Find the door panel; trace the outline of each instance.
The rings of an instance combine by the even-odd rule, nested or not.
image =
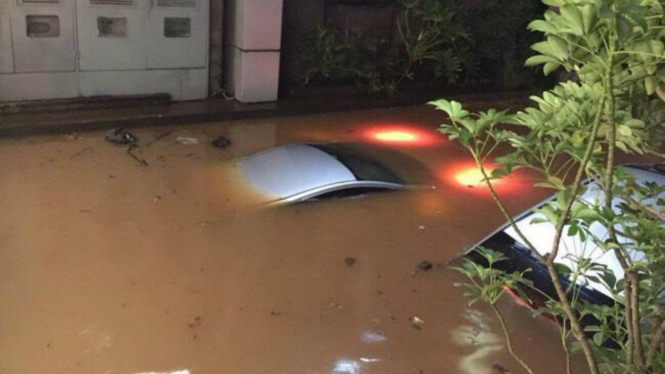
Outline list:
[[[4,2],[0,2],[0,73],[9,73],[13,72],[13,51],[11,35],[11,29],[9,9],[9,3],[2,1]]]
[[[14,64],[16,72],[59,72],[76,71],[76,56],[74,44],[73,0],[9,0],[14,57]]]
[[[177,68],[203,68],[207,66],[208,54],[208,14],[209,0],[152,0],[149,13],[148,30],[148,38],[146,42],[148,68],[160,68],[164,69]]]
[[[78,30],[78,35],[80,54],[80,70],[87,71],[128,70],[140,70],[146,68],[145,42],[147,14],[149,5],[147,0],[77,0]]]

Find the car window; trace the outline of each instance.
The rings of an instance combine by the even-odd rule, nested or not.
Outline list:
[[[302,202],[309,202],[327,200],[340,199],[356,197],[363,196],[367,194],[383,192],[390,191],[390,189],[383,188],[377,187],[353,187],[331,191],[309,198]]]
[[[387,167],[379,163],[356,151],[339,144],[331,144],[321,145],[317,144],[312,146],[325,152],[335,158],[350,170],[357,180],[362,181],[375,181],[398,184],[405,183],[398,177]]]

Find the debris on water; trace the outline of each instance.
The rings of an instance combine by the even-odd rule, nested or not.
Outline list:
[[[105,139],[109,142],[115,144],[128,145],[132,145],[138,143],[138,138],[136,137],[127,130],[123,128],[116,128],[109,130],[106,134]]]
[[[353,257],[346,257],[344,260],[345,264],[350,267],[354,265],[356,263],[356,259]]]
[[[416,316],[414,316],[410,318],[409,321],[410,322],[412,327],[418,330],[422,330],[422,328],[425,322],[423,320]]]
[[[420,270],[425,271],[432,269],[433,265],[432,263],[426,260],[423,260],[417,265]]]
[[[329,304],[329,308],[341,310],[344,309],[344,306],[340,304],[332,302],[330,303]]]
[[[177,144],[186,145],[194,145],[199,144],[199,140],[196,138],[192,137],[188,137],[178,136],[175,141]]]
[[[146,143],[146,147],[150,147],[153,144],[170,135],[173,131],[174,130],[169,130],[167,131],[162,133],[156,136],[155,139],[154,139],[147,144]]]
[[[509,370],[502,366],[498,364],[494,364],[492,367],[497,374],[511,374],[510,370]]]
[[[70,134],[64,136],[65,139],[71,141],[78,140],[80,137],[78,133],[74,132]]]
[[[231,141],[225,136],[219,136],[211,142],[212,146],[214,147],[223,149],[231,145]]]
[[[163,198],[159,195],[156,195],[153,199],[154,202],[157,202],[161,200]]]
[[[87,147],[75,153],[68,158],[71,160],[72,160],[84,153],[91,151],[92,151],[92,147]]]
[[[202,324],[203,320],[204,319],[200,316],[197,316],[188,322],[187,325],[190,329],[193,329],[198,327]]]
[[[425,230],[426,226],[425,225],[421,225],[417,228],[420,230]]]
[[[127,154],[139,163],[140,165],[145,167],[149,165],[148,164],[146,160],[135,155],[132,151],[133,149],[137,147],[134,143],[130,143],[127,150]]]

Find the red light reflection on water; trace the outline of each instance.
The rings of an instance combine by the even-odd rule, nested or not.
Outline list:
[[[481,170],[474,165],[470,167],[457,171],[454,176],[455,180],[460,184],[469,187],[482,187],[486,186],[486,182]],[[499,179],[495,179],[491,181],[493,185],[497,185],[501,184],[505,182],[505,180]],[[488,174],[494,169],[490,166],[486,166],[485,169]]]
[[[413,142],[418,141],[419,137],[410,132],[404,131],[395,130],[389,131],[378,132],[373,135],[378,140],[386,142]]]
[[[452,166],[447,166],[442,170],[440,175],[443,180],[465,189],[481,192],[490,192],[482,173],[475,163],[466,161]],[[500,178],[491,180],[493,188],[498,192],[513,192],[521,189],[528,185],[517,176],[507,176]],[[498,166],[487,163],[484,167],[488,176]]]
[[[412,127],[387,125],[383,126],[374,126],[367,129],[364,133],[365,138],[371,141],[383,143],[422,146],[440,143],[443,139],[433,130],[429,131],[425,129]]]

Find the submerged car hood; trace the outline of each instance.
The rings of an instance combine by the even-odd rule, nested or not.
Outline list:
[[[285,198],[310,189],[331,184],[356,181],[355,177],[348,168],[336,159],[318,148],[305,144],[295,144],[268,150],[248,157],[241,161],[241,169],[246,179],[260,191],[277,198]]]

